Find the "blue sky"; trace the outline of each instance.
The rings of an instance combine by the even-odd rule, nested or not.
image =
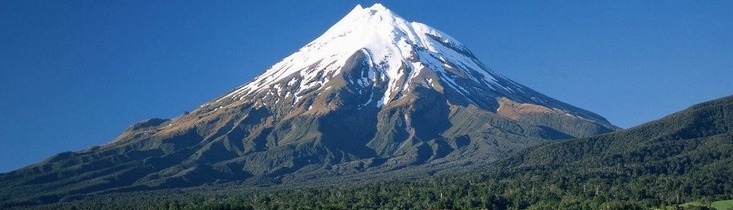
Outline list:
[[[371,1],[51,1],[0,0],[0,135],[0,173],[28,165],[60,152],[78,150],[110,141],[135,121],[153,117],[172,118],[249,81],[268,67],[317,37],[359,3],[365,6],[373,5]],[[659,118],[697,103],[733,94],[733,21],[733,1],[460,1],[383,1],[384,5],[406,19],[426,23],[455,37],[472,50],[479,59],[499,73],[552,97],[605,116],[614,124],[626,128]]]

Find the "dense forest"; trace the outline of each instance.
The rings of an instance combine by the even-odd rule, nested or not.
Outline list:
[[[162,209],[364,209],[435,209],[439,208],[456,209],[650,209],[654,207],[672,206],[694,200],[712,201],[731,198],[731,173],[724,174],[700,170],[700,174],[711,174],[704,176],[658,176],[652,171],[617,171],[610,167],[609,169],[578,173],[571,170],[563,169],[553,172],[534,170],[518,175],[509,175],[504,172],[490,172],[480,175],[463,174],[453,177],[446,175],[414,181],[394,181],[343,187],[308,188],[304,189],[249,192],[240,190],[208,192],[205,188],[176,191],[172,190],[138,194],[130,193],[96,196],[79,201],[49,206],[49,208],[88,209],[113,208],[130,209],[143,209],[147,208]],[[722,168],[709,168],[713,170],[731,170]]]
[[[733,199],[733,97],[728,97],[698,105],[659,120],[618,132],[593,137],[548,143],[520,151],[492,165],[463,172],[445,172],[428,177],[410,180],[385,180],[366,183],[329,185],[293,188],[249,188],[224,184],[183,189],[97,194],[64,199],[59,203],[37,206],[33,208],[64,209],[651,209],[658,208],[681,209],[678,204],[694,201],[710,202],[717,200]],[[706,209],[701,206],[691,207],[685,209]]]

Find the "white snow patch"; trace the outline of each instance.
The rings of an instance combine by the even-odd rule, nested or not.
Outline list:
[[[264,92],[268,93],[262,99],[266,98],[270,91],[276,91],[276,96],[293,94],[293,103],[298,103],[304,91],[314,89],[327,90],[332,87],[326,84],[334,77],[340,74],[348,59],[357,52],[365,53],[369,67],[367,75],[347,79],[348,85],[357,84],[365,89],[371,86],[384,85],[382,97],[377,101],[377,106],[381,107],[397,99],[395,97],[409,90],[415,78],[425,69],[436,71],[439,81],[427,80],[428,84],[434,88],[437,82],[455,91],[470,101],[478,100],[458,84],[457,79],[469,82],[483,90],[505,90],[509,93],[521,94],[525,97],[531,97],[520,85],[497,74],[473,57],[467,48],[454,38],[425,24],[407,21],[381,5],[376,3],[374,6],[365,8],[358,6],[319,37],[284,59],[269,68],[255,79],[217,100],[219,101],[225,98],[240,99],[249,98],[258,93]],[[463,72],[457,76],[449,73],[448,69]],[[285,79],[289,79],[284,87],[278,84]],[[372,102],[373,90],[367,104]],[[531,99],[540,103],[541,99]],[[362,94],[367,91],[358,90]]]

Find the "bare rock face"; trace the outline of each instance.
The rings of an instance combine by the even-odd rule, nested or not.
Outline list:
[[[37,164],[0,176],[1,183],[50,200],[57,200],[69,195],[99,192],[124,191],[193,186],[209,183],[249,180],[277,183],[289,180],[302,180],[317,177],[399,170],[422,167],[435,170],[470,164],[487,164],[516,150],[546,141],[589,136],[612,131],[617,128],[599,115],[555,100],[498,74],[484,65],[461,43],[442,32],[420,23],[406,21],[381,5],[365,8],[358,6],[320,37],[271,67],[252,81],[185,114],[169,120],[153,119],[136,123],[111,143],[81,151],[62,153]]]

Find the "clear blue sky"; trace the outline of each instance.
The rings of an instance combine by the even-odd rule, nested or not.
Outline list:
[[[8,171],[40,161],[56,153],[78,150],[110,141],[134,122],[151,117],[172,118],[247,82],[275,62],[295,51],[322,33],[359,3],[369,7],[373,2],[327,1],[52,1],[0,0],[0,146],[0,172]],[[733,1],[383,1],[384,5],[408,20],[426,23],[453,36],[465,44],[485,63],[501,74],[550,96],[602,115],[618,126],[629,127],[659,118],[699,102],[733,94]]]

